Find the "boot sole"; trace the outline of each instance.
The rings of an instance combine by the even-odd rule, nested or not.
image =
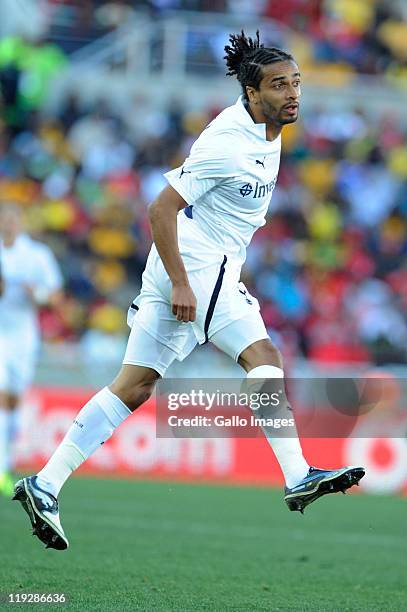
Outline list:
[[[302,513],[307,506],[321,497],[327,494],[340,492],[345,493],[347,489],[358,484],[365,474],[364,468],[360,467],[350,468],[339,474],[327,477],[317,482],[315,488],[302,492],[289,494],[285,496],[285,500],[290,511],[298,511]]]
[[[58,550],[65,550],[69,547],[69,543],[44,516],[42,516],[36,506],[27,486],[25,478],[16,483],[15,487],[13,500],[20,502],[24,510],[28,514],[33,530],[33,535],[37,536],[46,546],[46,548],[52,548]]]

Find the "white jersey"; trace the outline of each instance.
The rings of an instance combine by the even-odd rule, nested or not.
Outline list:
[[[246,109],[241,96],[236,104],[223,110],[207,127],[192,146],[190,153],[182,166],[164,174],[170,184],[190,206],[179,215],[186,215],[196,222],[187,226],[183,223],[178,225],[178,235],[180,250],[182,251],[184,231],[189,233],[188,239],[189,245],[191,238],[190,231],[196,233],[196,238],[203,234],[211,247],[236,256],[241,263],[245,260],[246,249],[255,231],[265,223],[265,218],[278,175],[281,147],[281,136],[272,141],[266,141],[266,125],[255,123]]]
[[[27,234],[20,234],[11,247],[6,248],[4,244],[0,244],[0,253],[1,273],[3,278],[4,288],[3,294],[0,298],[0,334],[11,335],[15,333],[25,333],[29,336],[36,335],[38,325],[36,305],[31,300],[24,286],[29,286],[46,295],[61,288],[62,284],[62,277],[56,259],[48,246],[32,239]]]

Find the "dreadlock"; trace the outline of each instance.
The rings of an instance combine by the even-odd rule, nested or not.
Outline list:
[[[276,47],[266,48],[260,42],[258,29],[256,32],[256,38],[247,37],[242,29],[241,34],[231,34],[229,40],[231,44],[225,46],[226,55],[224,57],[228,70],[227,75],[236,76],[242,87],[243,94],[247,100],[246,86],[251,86],[258,90],[262,76],[262,66],[280,61],[294,60],[292,55]]]

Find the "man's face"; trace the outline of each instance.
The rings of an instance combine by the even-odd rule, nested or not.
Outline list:
[[[20,232],[22,228],[22,222],[20,210],[16,207],[11,205],[10,206],[6,204],[0,207],[0,233],[4,236],[16,237]]]
[[[258,90],[248,86],[247,90],[250,102],[256,104],[262,111],[266,123],[283,126],[294,122],[298,119],[299,99],[301,95],[301,83],[299,70],[297,65],[294,61],[288,60],[265,65],[262,69],[262,73],[263,77]]]

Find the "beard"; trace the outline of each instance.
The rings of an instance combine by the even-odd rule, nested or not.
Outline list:
[[[298,110],[296,115],[291,116],[287,115],[285,117],[283,109],[278,110],[277,108],[266,102],[263,102],[262,106],[262,110],[267,122],[274,125],[282,126],[296,122],[298,118]]]
[[[285,125],[289,124],[294,123],[298,120],[298,112],[296,115],[289,117],[280,119],[280,123],[281,125]]]

